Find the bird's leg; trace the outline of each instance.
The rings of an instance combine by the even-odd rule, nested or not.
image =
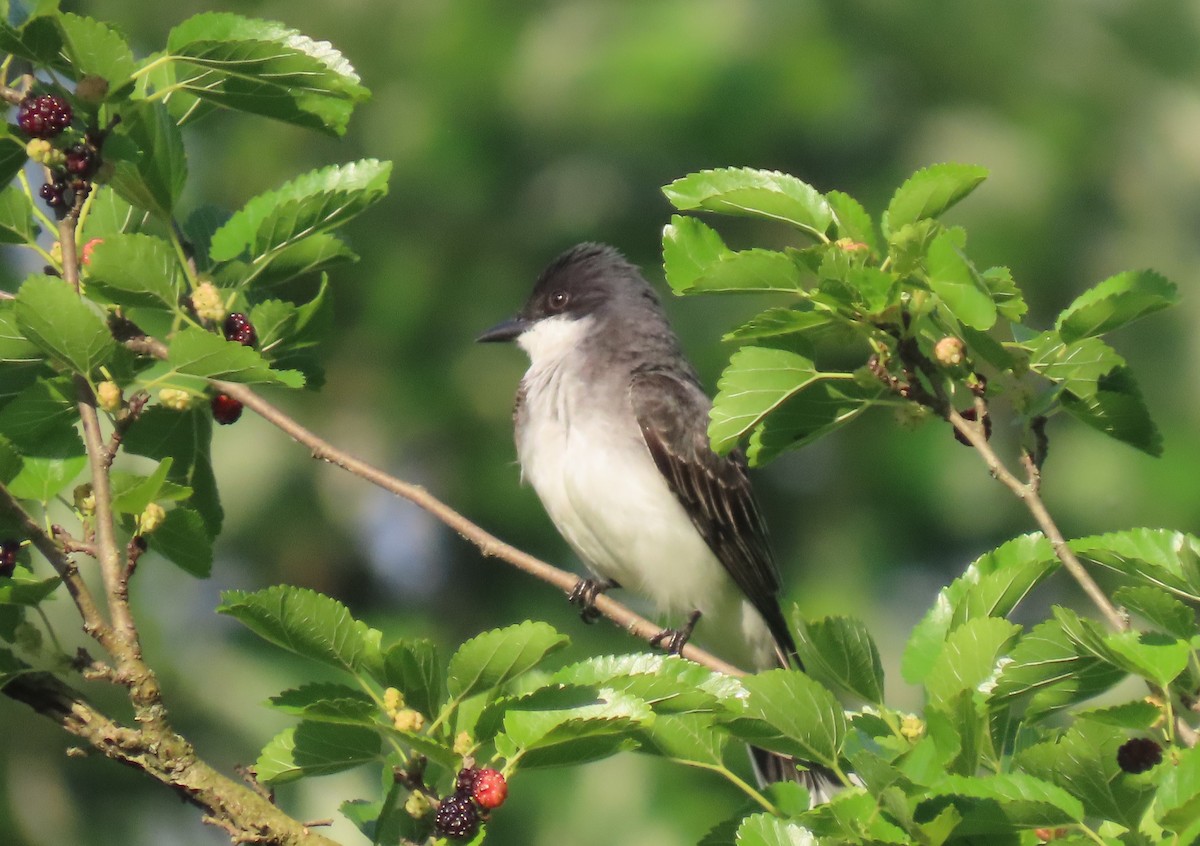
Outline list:
[[[600,618],[601,614],[594,606],[596,598],[607,590],[621,586],[614,580],[608,579],[581,578],[568,595],[568,601],[580,607],[580,616],[584,623],[591,624]]]
[[[664,629],[651,638],[649,644],[656,647],[663,645],[668,654],[679,655],[692,636],[695,626],[701,615],[701,611],[697,609],[690,613],[684,625],[678,629]]]

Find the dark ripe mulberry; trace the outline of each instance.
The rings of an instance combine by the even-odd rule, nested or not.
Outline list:
[[[236,422],[240,417],[244,407],[241,402],[223,393],[218,393],[211,399],[211,409],[214,420],[220,425],[230,425]]]
[[[1142,773],[1151,769],[1162,761],[1163,755],[1162,747],[1155,741],[1149,738],[1135,738],[1126,742],[1119,747],[1117,753],[1117,761],[1119,766],[1124,772],[1134,774]]]
[[[479,811],[469,795],[465,793],[456,793],[442,800],[435,816],[435,829],[439,835],[456,839],[465,839],[474,835],[479,825]]]
[[[94,174],[99,163],[97,152],[90,144],[80,143],[69,147],[65,153],[65,165],[68,172],[72,175],[86,179]]]
[[[992,423],[990,415],[985,412],[983,419],[983,428],[985,440],[990,440],[992,432]],[[960,413],[964,420],[975,422],[977,419],[976,408],[972,407],[964,410]],[[957,440],[964,445],[971,446],[970,442],[958,429],[954,429],[954,435]]]
[[[48,139],[58,135],[69,126],[72,120],[71,106],[61,97],[51,94],[42,94],[35,96],[28,96],[22,100],[18,107],[17,119],[19,128],[30,137]]]
[[[459,771],[456,777],[455,792],[460,793],[470,793],[473,789],[478,770],[472,767],[465,767]]]
[[[20,542],[12,539],[5,539],[0,544],[0,577],[11,577],[15,570],[17,555],[20,549]]]
[[[62,183],[57,182],[53,183],[44,183],[39,190],[39,195],[46,203],[50,207],[56,209],[64,207],[66,203],[65,198],[66,186]]]
[[[249,319],[244,313],[233,312],[228,315],[224,324],[224,335],[227,340],[234,341],[243,345],[253,347],[257,342],[257,333]]]

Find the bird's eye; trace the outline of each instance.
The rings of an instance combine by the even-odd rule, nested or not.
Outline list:
[[[548,301],[548,305],[551,310],[560,311],[565,307],[569,299],[566,291],[560,290],[556,290],[549,295]]]

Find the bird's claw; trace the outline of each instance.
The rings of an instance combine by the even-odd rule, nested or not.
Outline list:
[[[701,616],[701,611],[697,609],[690,613],[684,625],[678,629],[667,628],[654,635],[649,641],[650,645],[656,647],[662,646],[669,655],[679,655],[684,647],[690,639],[694,631],[697,622]]]
[[[610,579],[581,578],[568,595],[568,601],[580,607],[580,616],[584,623],[591,624],[600,618],[601,614],[595,607],[596,598],[607,590],[619,586],[616,582]]]

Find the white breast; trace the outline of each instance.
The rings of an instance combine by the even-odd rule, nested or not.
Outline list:
[[[524,478],[533,486],[556,527],[584,562],[599,576],[616,580],[622,587],[651,600],[670,625],[679,625],[685,615],[696,608],[704,614],[697,632],[700,639],[724,646],[717,653],[743,666],[759,668],[773,665],[773,642],[760,616],[747,602],[697,530],[653,462],[635,422],[622,384],[589,385],[580,374],[580,356],[571,354],[589,329],[590,317],[575,321],[556,318],[542,321],[518,340],[533,362],[523,381],[524,405],[516,442]],[[611,409],[612,415],[587,412]]]

